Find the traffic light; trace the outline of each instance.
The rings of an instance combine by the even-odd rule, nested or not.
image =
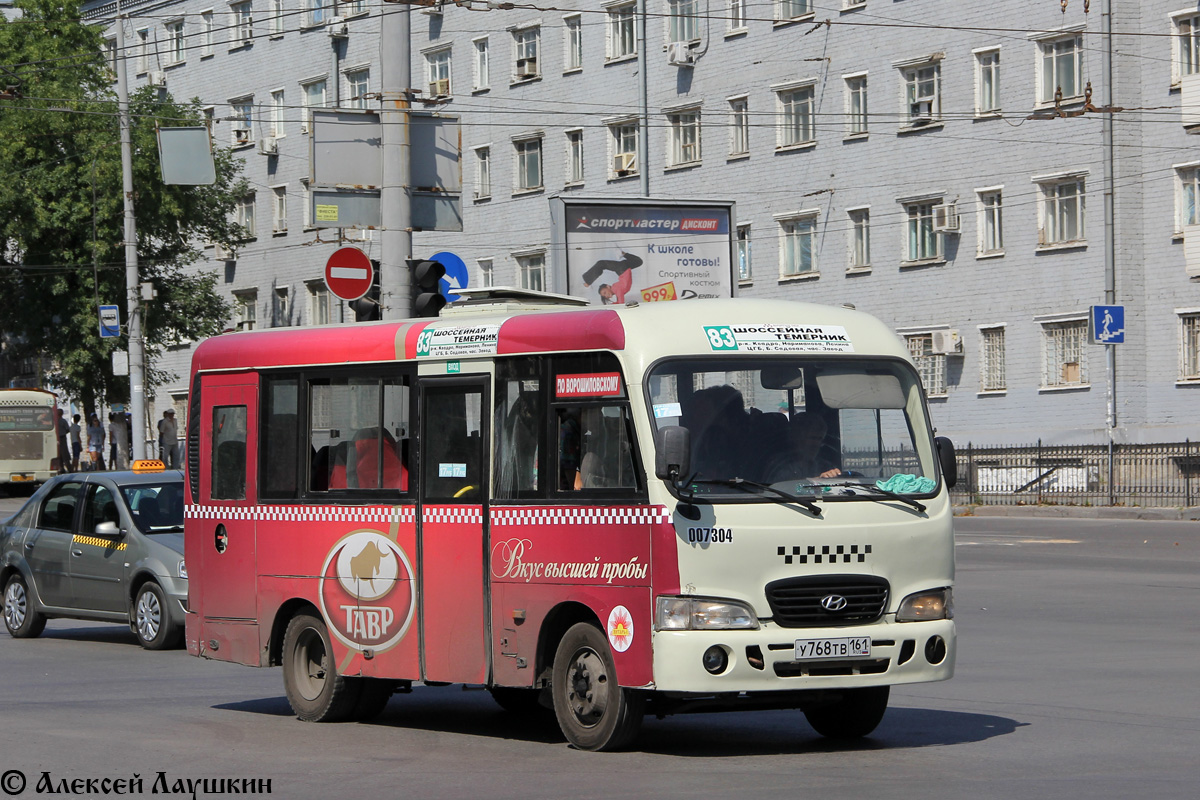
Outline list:
[[[379,263],[373,261],[373,281],[371,287],[363,297],[346,303],[354,313],[356,322],[372,321],[381,320],[380,289],[380,272]]]
[[[413,259],[408,262],[412,272],[412,317],[436,317],[447,302],[445,296],[441,293],[440,280],[446,273],[445,266],[438,261]]]

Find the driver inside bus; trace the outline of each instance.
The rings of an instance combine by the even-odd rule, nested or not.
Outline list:
[[[797,478],[830,478],[842,475],[842,470],[833,463],[825,446],[827,425],[823,417],[813,412],[801,412],[792,417],[789,423],[786,451],[773,459],[767,469],[768,481],[775,482]]]
[[[697,475],[708,478],[730,478],[739,476],[741,448],[746,444],[748,419],[742,393],[730,385],[718,385],[696,391],[692,396],[687,422],[692,438],[692,471]]]

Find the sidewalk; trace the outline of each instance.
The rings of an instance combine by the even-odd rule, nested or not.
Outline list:
[[[955,505],[954,516],[1035,517],[1089,519],[1112,519],[1178,521],[1200,521],[1200,507],[1175,508],[1169,507],[1127,507],[1051,505]]]

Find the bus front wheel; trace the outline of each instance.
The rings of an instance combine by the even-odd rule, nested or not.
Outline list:
[[[880,723],[887,708],[891,687],[882,686],[844,690],[839,700],[831,704],[805,709],[804,714],[810,725],[822,736],[834,739],[853,739],[869,735]]]
[[[644,711],[644,699],[639,693],[619,686],[612,654],[605,636],[595,625],[579,622],[570,628],[558,645],[553,665],[552,682],[553,705],[560,728],[570,743],[579,749],[592,751],[615,750],[627,744],[637,735]]]
[[[321,619],[311,614],[301,613],[291,619],[284,635],[282,657],[285,691],[289,704],[301,720],[313,722],[332,722],[345,720],[353,716],[362,686],[337,674],[333,661],[332,647],[327,627]]]

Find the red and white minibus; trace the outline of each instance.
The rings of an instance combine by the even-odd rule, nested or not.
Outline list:
[[[447,308],[440,318],[227,334],[201,343],[193,359],[188,430],[186,561],[190,573],[186,644],[194,655],[258,666],[282,666],[287,700],[305,721],[365,719],[379,713],[391,695],[423,683],[482,685],[509,711],[552,706],[566,739],[582,749],[612,749],[631,742],[644,715],[730,709],[799,708],[822,735],[851,738],[872,732],[886,709],[890,686],[949,679],[955,660],[951,505],[952,447],[934,438],[919,377],[900,338],[875,318],[849,309],[743,298],[582,308],[569,298],[497,290]]]

